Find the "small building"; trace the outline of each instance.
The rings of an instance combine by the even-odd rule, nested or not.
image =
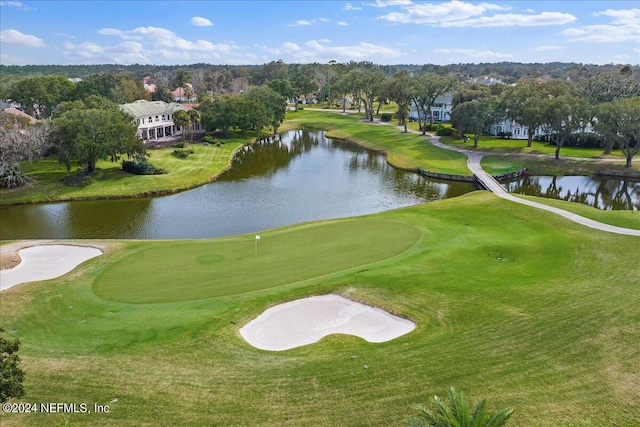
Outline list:
[[[306,95],[308,94],[304,94],[299,97],[298,102],[300,104],[306,104],[304,105],[311,104],[316,104],[319,102],[318,98],[316,94],[312,94]]]
[[[194,105],[185,106],[184,104],[172,103],[167,103],[163,101],[154,101],[138,100],[131,103],[119,105],[121,109],[133,117],[138,127],[138,134],[143,141],[148,141],[181,136],[191,129],[184,129],[173,122],[173,113],[178,110],[189,111]],[[202,133],[203,129],[200,123],[196,123],[192,125],[194,133]]]

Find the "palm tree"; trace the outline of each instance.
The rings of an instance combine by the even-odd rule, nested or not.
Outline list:
[[[419,416],[411,417],[406,421],[406,425],[412,427],[499,427],[504,426],[514,411],[512,408],[506,408],[494,413],[488,413],[486,406],[486,397],[475,402],[471,408],[463,394],[458,392],[452,387],[449,391],[448,395],[449,399],[449,405],[437,396],[432,399],[433,411],[422,405],[416,405],[415,409],[419,412]]]
[[[191,124],[191,142],[193,142],[193,135],[195,124],[200,123],[201,119],[201,115],[199,111],[194,109],[192,109],[188,112]]]
[[[175,111],[172,116],[173,121],[175,125],[180,127],[182,131],[182,141],[185,141],[186,128],[191,125],[191,119],[189,114],[184,110],[179,109]]]

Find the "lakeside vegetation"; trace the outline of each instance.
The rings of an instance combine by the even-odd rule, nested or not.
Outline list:
[[[21,165],[26,176],[32,180],[30,184],[14,189],[0,189],[0,204],[32,203],[71,200],[136,197],[171,193],[192,188],[208,183],[230,166],[235,151],[255,138],[255,134],[248,133],[247,135],[235,135],[226,139],[221,147],[187,143],[187,147],[195,152],[184,159],[174,156],[174,148],[148,150],[149,160],[154,166],[167,170],[168,174],[154,175],[133,175],[123,170],[120,162],[101,161],[97,163],[97,171],[90,184],[82,187],[66,185],[64,180],[68,175],[66,167],[55,158],[49,157],[33,163],[23,161]],[[73,165],[74,173],[77,165]]]
[[[640,279],[640,266],[627,257],[637,251],[637,238],[595,231],[543,211],[502,200],[484,191],[469,195],[365,217],[298,225],[261,233],[265,252],[253,255],[254,235],[199,241],[129,241],[82,265],[77,271],[58,279],[19,286],[3,292],[2,324],[22,343],[21,352],[26,373],[24,402],[84,402],[110,406],[109,414],[3,414],[2,426],[44,425],[149,425],[399,425],[414,412],[412,407],[454,386],[472,398],[486,396],[494,407],[514,407],[513,424],[534,426],[633,425],[638,422],[640,355],[640,299],[636,289]],[[352,336],[334,335],[312,345],[277,353],[254,349],[242,339],[237,330],[271,305],[303,297],[334,292],[413,320],[417,330],[390,342],[373,344]],[[346,265],[330,264],[310,277],[297,278],[293,270],[317,265],[317,259],[348,250],[341,239],[323,239],[323,235],[342,234],[345,226],[357,235],[368,232],[371,221],[389,224],[393,242],[393,229],[420,231],[417,242],[386,254],[386,259],[370,258],[380,245],[368,245]],[[148,298],[153,295],[153,285],[144,278],[160,269],[175,286],[162,294],[175,300],[120,302],[117,295],[95,293],[106,273],[112,286],[132,280],[131,271],[122,268],[130,257],[160,257],[158,262],[141,263],[135,274]],[[217,266],[232,263],[243,257],[247,270],[273,276],[268,287],[244,286],[243,275],[231,275],[222,283],[218,281]],[[261,257],[286,258],[300,249],[309,255],[298,265],[264,265]],[[162,259],[169,257],[180,265],[209,261],[210,279],[194,268],[165,268]],[[222,292],[207,298],[184,300],[183,288],[201,286]],[[313,229],[323,229],[320,237],[304,238]],[[290,245],[269,245],[270,239],[288,241]],[[354,418],[354,408],[368,416]]]

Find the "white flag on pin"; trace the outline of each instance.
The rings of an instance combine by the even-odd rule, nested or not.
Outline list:
[[[260,240],[260,236],[258,235],[256,235],[255,238],[256,240]]]

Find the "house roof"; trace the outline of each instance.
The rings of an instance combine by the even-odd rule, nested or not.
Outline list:
[[[171,92],[174,97],[177,98],[181,97],[185,97],[184,89],[183,87],[179,87],[177,88]],[[188,86],[192,88],[193,90],[193,87],[191,83],[185,83],[185,86]]]
[[[29,120],[31,124],[35,124],[38,120],[16,108],[11,107],[6,109],[1,112],[6,113],[13,115],[17,117],[23,117],[29,119]]]
[[[138,100],[131,103],[120,105],[120,108],[137,119],[138,118],[160,115],[167,114],[171,115],[176,109],[186,109],[177,103],[167,103],[163,101],[154,101]]]

